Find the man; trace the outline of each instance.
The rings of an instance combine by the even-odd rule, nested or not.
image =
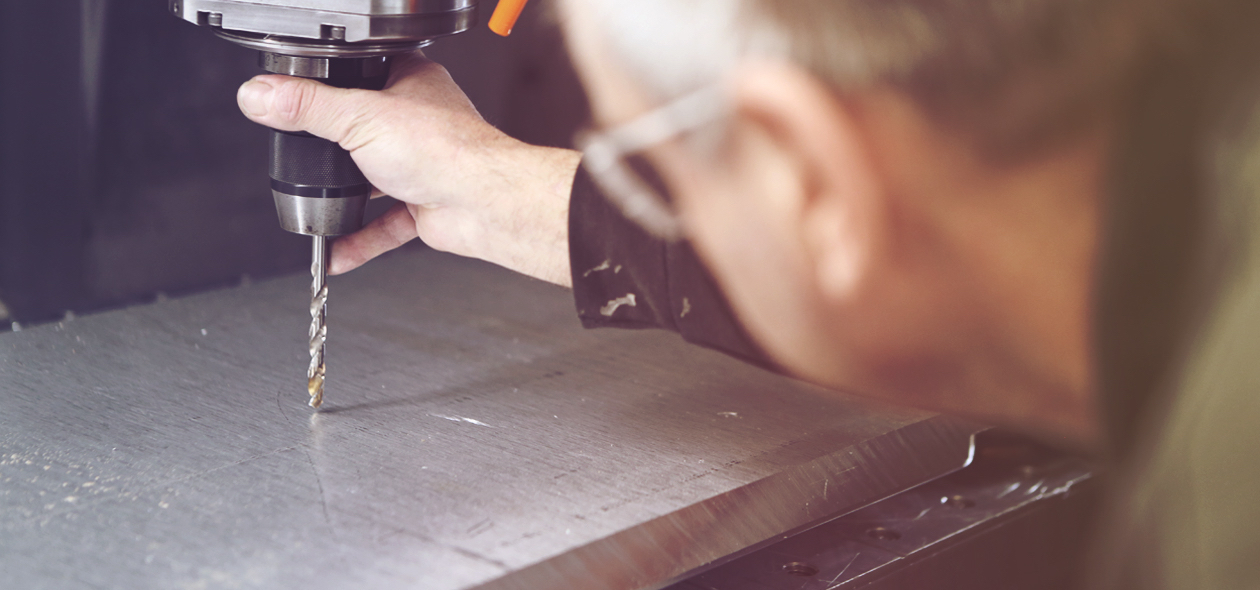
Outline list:
[[[266,126],[305,131],[342,143],[379,190],[405,203],[334,248],[333,273],[345,272],[417,236],[437,249],[484,259],[573,289],[586,325],[667,326],[683,336],[836,388],[1023,428],[1066,446],[1098,453],[1115,465],[1116,507],[1095,579],[1105,587],[1255,587],[1260,515],[1247,489],[1260,480],[1249,418],[1260,420],[1260,402],[1247,386],[1255,365],[1243,357],[1252,323],[1244,242],[1223,240],[1213,208],[1254,199],[1245,171],[1254,136],[1235,132],[1252,124],[1256,9],[1241,2],[1160,0],[929,1],[925,0],[571,0],[561,3],[561,22],[593,106],[597,131],[588,136],[586,153],[522,145],[485,124],[439,66],[418,58],[403,63],[384,92],[337,90],[306,81],[264,75],[242,87],[239,98],[244,113]],[[1238,317],[1228,325],[1194,319]]]

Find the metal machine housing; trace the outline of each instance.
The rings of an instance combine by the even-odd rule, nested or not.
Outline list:
[[[263,35],[351,43],[374,43],[400,41],[427,40],[465,30],[476,20],[477,0],[259,0],[248,2],[237,0],[171,0],[171,10],[177,16],[194,24]]]

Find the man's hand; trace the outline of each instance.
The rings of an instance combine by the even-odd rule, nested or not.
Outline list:
[[[570,283],[567,230],[568,200],[580,155],[569,150],[531,146],[515,140],[486,123],[443,68],[418,53],[395,61],[390,83],[381,91],[336,89],[310,80],[271,75],[257,77],[240,87],[237,100],[243,112],[255,122],[285,131],[304,131],[339,144],[346,149],[375,188],[374,195],[387,194],[403,202],[356,233],[334,243],[330,272],[342,274],[418,236],[435,249],[486,260],[567,287]]]

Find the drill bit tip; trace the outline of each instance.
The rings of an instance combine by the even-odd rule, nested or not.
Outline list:
[[[310,396],[309,406],[318,409],[322,404],[324,379],[323,366],[318,373],[308,378],[308,392]]]

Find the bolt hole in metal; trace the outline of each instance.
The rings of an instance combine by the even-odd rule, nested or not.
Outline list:
[[[338,26],[325,24],[321,26],[321,37],[327,40],[344,41],[345,39],[346,30],[344,26]]]
[[[874,527],[867,530],[867,535],[873,539],[881,541],[895,541],[901,539],[901,534],[896,531],[883,527]]]
[[[813,577],[819,573],[819,569],[809,564],[801,562],[790,562],[783,565],[782,569],[786,574],[799,577]]]
[[[976,505],[974,501],[961,495],[955,495],[951,496],[946,496],[941,498],[941,503],[949,508],[964,509],[972,508]]]
[[[222,13],[218,13],[206,11],[199,11],[197,14],[197,21],[198,25],[220,28],[222,27],[223,17]],[[175,8],[178,12],[178,4],[174,4]]]

